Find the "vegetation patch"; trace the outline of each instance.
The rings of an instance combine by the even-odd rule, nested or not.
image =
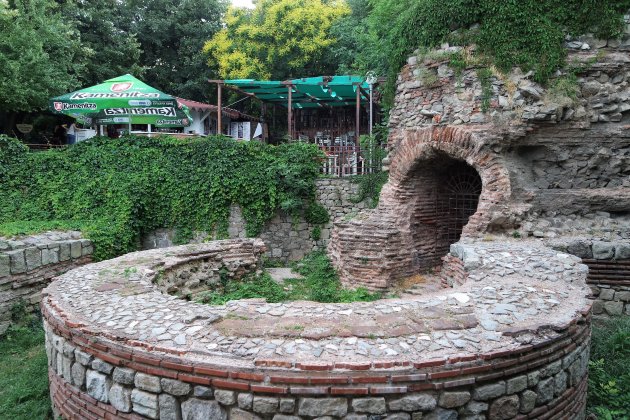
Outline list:
[[[271,146],[253,142],[238,142],[222,136],[199,139],[181,140],[167,137],[151,138],[130,136],[119,139],[94,138],[67,149],[32,153],[15,139],[0,135],[0,225],[3,233],[31,233],[56,227],[80,229],[95,243],[95,258],[104,259],[136,250],[142,233],[163,227],[177,228],[183,238],[195,231],[214,233],[219,238],[226,237],[230,207],[234,203],[241,206],[248,236],[256,236],[279,207],[297,216],[304,207],[311,209],[312,216],[320,222],[327,217],[314,203],[321,153],[315,145],[299,143]]]
[[[630,366],[628,362],[630,358],[630,317],[620,317],[607,320],[595,321],[593,325],[589,369],[588,405],[587,410],[603,420],[630,419]]]
[[[221,305],[231,300],[258,298],[264,298],[270,303],[298,300],[307,300],[327,303],[338,302],[373,301],[382,297],[379,293],[371,293],[366,288],[346,289],[342,287],[337,274],[325,253],[321,252],[316,252],[309,255],[299,262],[294,264],[294,269],[305,278],[299,279],[289,279],[282,283],[275,282],[269,274],[265,273],[259,276],[250,276],[240,280],[230,280],[224,281],[218,290],[201,293],[197,296],[197,302],[215,305]]]

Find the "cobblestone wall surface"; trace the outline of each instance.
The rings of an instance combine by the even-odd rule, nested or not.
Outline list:
[[[420,271],[439,265],[439,259],[447,253],[449,244],[457,241],[446,231],[457,226],[465,239],[499,233],[552,238],[576,231],[606,231],[611,240],[628,235],[630,222],[630,61],[627,53],[630,28],[628,24],[622,41],[594,41],[589,37],[567,41],[569,66],[558,72],[546,87],[536,83],[531,74],[514,69],[506,75],[496,72],[481,81],[478,68],[471,66],[458,71],[450,67],[451,54],[463,51],[461,47],[447,45],[429,54],[411,56],[399,75],[395,103],[390,115],[389,155],[383,163],[390,173],[388,184],[384,186],[377,209],[363,212],[354,220],[336,224],[328,250],[345,284],[387,289]],[[438,203],[446,184],[440,169],[455,162],[464,163],[474,169],[483,182],[477,208],[466,222],[449,219],[448,212],[440,210]],[[367,259],[374,264],[361,263]]]
[[[88,240],[82,239],[79,232],[49,232],[44,234],[13,238],[0,238],[0,334],[4,333],[11,323],[11,309],[16,305],[25,305],[24,308],[28,313],[37,308],[41,297],[40,292],[54,277],[71,269],[90,262],[93,250],[92,243]]]
[[[236,274],[240,269],[255,270],[265,245],[259,240],[239,239],[140,252],[85,266],[62,275],[45,290],[42,302],[52,399],[56,412],[66,418],[97,419],[107,418],[308,420],[323,419],[365,420],[380,416],[392,419],[491,419],[584,418],[590,331],[590,305],[584,280],[587,271],[578,258],[540,246],[540,242],[463,243],[453,247],[453,259],[460,259],[461,285],[423,296],[346,304],[320,304],[312,302],[266,303],[256,299],[230,302],[223,306],[198,305],[164,293],[176,293],[164,279],[199,282],[206,273],[211,279],[219,260]],[[558,265],[571,267],[558,275],[555,269]]]
[[[268,248],[267,257],[283,261],[294,261],[317,249],[325,249],[328,244],[332,227],[334,222],[354,217],[358,212],[366,208],[365,202],[354,202],[360,186],[347,179],[339,179],[332,178],[316,180],[316,200],[327,210],[330,216],[330,222],[318,227],[320,232],[319,239],[315,237],[313,231],[316,226],[307,223],[303,217],[296,219],[280,210],[264,227],[259,236],[264,240]],[[152,249],[173,246],[175,241],[176,233],[173,229],[159,229],[144,236],[142,240],[142,249]],[[246,238],[245,221],[238,206],[232,206],[230,213],[228,232],[229,238]],[[211,237],[205,233],[199,233],[192,239],[191,243],[201,243]]]

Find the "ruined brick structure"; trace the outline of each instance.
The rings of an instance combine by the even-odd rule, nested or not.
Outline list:
[[[385,162],[390,174],[377,209],[363,212],[353,220],[336,224],[329,247],[330,254],[346,286],[367,286],[371,290],[387,290],[400,280],[440,265],[450,246],[460,239],[488,238],[492,235],[536,236],[548,241],[567,233],[549,231],[563,217],[570,217],[574,235],[605,241],[619,240],[627,244],[630,239],[628,224],[630,217],[630,59],[627,53],[628,45],[605,46],[596,51],[584,49],[570,52],[568,61],[573,67],[556,77],[565,84],[572,84],[570,88],[558,89],[559,83],[551,81],[546,89],[531,80],[531,76],[516,69],[507,75],[496,73],[484,86],[472,66],[459,74],[449,67],[448,53],[459,51],[459,47],[445,47],[442,51],[444,59],[411,57],[399,76],[395,104],[390,116],[389,155]],[[551,220],[541,231],[529,232],[527,226],[543,219]],[[606,233],[588,224],[594,219],[605,219]],[[568,71],[577,73],[577,80],[569,79]]]

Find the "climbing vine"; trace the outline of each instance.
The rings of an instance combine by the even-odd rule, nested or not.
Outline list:
[[[17,221],[42,221],[63,220],[80,221],[83,230],[95,243],[95,254],[100,260],[137,249],[140,234],[161,227],[179,228],[183,232],[206,231],[226,238],[230,206],[235,203],[241,207],[246,223],[247,234],[251,236],[258,234],[266,221],[272,217],[279,207],[292,213],[311,205],[315,196],[315,180],[318,176],[320,151],[314,146],[300,143],[275,147],[256,143],[238,143],[229,138],[217,137],[184,141],[172,138],[148,138],[132,136],[120,139],[95,138],[64,150],[30,153],[14,139],[0,136],[0,224]]]

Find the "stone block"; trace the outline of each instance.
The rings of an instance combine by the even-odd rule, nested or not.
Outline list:
[[[138,372],[135,376],[134,381],[135,386],[140,389],[146,391],[158,393],[161,392],[160,378],[158,377]]]
[[[89,395],[97,400],[105,403],[109,402],[108,394],[111,386],[111,380],[106,375],[92,370],[88,370],[86,376],[86,386],[88,395]]]
[[[389,409],[392,411],[432,411],[437,405],[436,399],[433,395],[425,393],[416,394],[408,395],[399,399],[393,400],[389,402]]]
[[[384,398],[357,398],[352,400],[352,407],[354,412],[360,413],[379,414],[383,414],[387,411],[386,402]]]
[[[271,397],[254,396],[253,401],[253,411],[257,413],[266,414],[272,414],[278,412],[279,398]],[[215,394],[216,397],[216,391]]]
[[[464,415],[476,415],[481,413],[488,409],[488,404],[486,403],[475,401],[473,400],[468,403],[462,410],[461,408],[461,414]]]
[[[630,291],[617,291],[614,298],[617,300],[623,301],[626,302],[630,302]]]
[[[10,265],[10,256],[5,254],[0,254],[0,277],[3,277],[8,276],[11,274]]]
[[[471,398],[470,392],[465,391],[459,392],[445,392],[440,396],[439,401],[439,406],[446,408],[451,408],[460,407],[466,404]]]
[[[113,372],[113,380],[118,383],[126,385],[134,385],[134,378],[137,371],[127,368],[116,367]]]
[[[41,250],[36,247],[32,247],[24,249],[25,257],[26,267],[28,271],[38,268],[42,265]]]
[[[567,252],[578,257],[582,258],[586,258],[588,259],[593,257],[592,250],[590,244],[586,242],[581,241],[577,241],[572,243],[567,246]]]
[[[594,259],[605,260],[612,259],[615,254],[614,244],[609,242],[595,241],[592,246],[593,257]]]
[[[173,396],[168,394],[160,394],[158,398],[159,408],[159,420],[181,420],[181,413],[180,404],[178,400]]]
[[[70,243],[70,255],[72,259],[76,259],[81,257],[82,253],[81,254],[82,249],[81,242],[79,241],[73,241],[71,242]]]
[[[23,250],[12,251],[6,252],[10,259],[10,269],[12,274],[17,274],[26,272],[26,264],[24,252]]]
[[[566,391],[567,387],[567,375],[564,371],[560,371],[560,372],[556,374],[554,378],[555,382],[555,396],[559,396],[561,395]]]
[[[72,366],[71,370],[72,380],[72,384],[79,388],[83,387],[85,383],[86,368],[82,364],[75,362]]]
[[[132,409],[131,394],[132,392],[130,388],[124,387],[116,382],[110,389],[109,394],[109,400],[111,405],[118,410],[122,412],[129,413]]]
[[[227,412],[220,406],[218,402],[191,398],[181,404],[182,418],[184,420],[206,420],[210,419],[217,420],[227,420]]]
[[[92,361],[91,365],[92,369],[103,373],[109,375],[113,371],[114,367],[114,366],[100,359],[96,358]]]
[[[237,408],[232,408],[230,412],[230,420],[260,420],[262,419],[258,416],[254,414],[244,410]]]
[[[303,419],[297,416],[280,414],[276,414],[272,419],[273,420],[301,420]],[[347,420],[348,418],[349,417],[344,417],[344,420]],[[365,419],[360,419],[363,420],[367,420],[367,418]]]
[[[236,403],[236,394],[234,391],[220,390],[215,390],[214,394],[214,398],[220,403],[224,405],[232,405]]]
[[[51,249],[50,248],[48,249],[43,249],[41,250],[42,254],[42,265],[53,264],[55,264],[59,262],[59,252],[58,254],[59,249],[55,248]]]
[[[93,356],[88,353],[82,351],[77,349],[76,351],[75,349],[75,360],[77,361],[84,366],[86,366],[90,365],[92,360],[93,360]]]
[[[505,420],[510,419],[514,417],[518,414],[520,404],[519,397],[515,395],[508,396],[502,397],[494,401],[490,406],[489,412],[488,419],[493,420]]]
[[[513,394],[522,391],[527,388],[528,381],[526,375],[516,377],[512,378],[506,381],[507,387],[507,394]]]
[[[248,410],[252,408],[253,404],[253,394],[245,393],[239,393],[237,397],[238,408],[239,407]]]
[[[618,260],[626,260],[630,259],[630,244],[618,243],[616,244],[615,245],[615,259]]]
[[[603,302],[599,300],[595,300],[593,303],[592,308],[593,314],[598,315],[598,314],[602,314],[604,311],[603,306]]]
[[[619,301],[608,301],[604,302],[604,309],[608,315],[613,316],[618,316],[623,314],[623,309],[624,305],[623,302]]]
[[[423,420],[458,420],[459,418],[458,413],[453,410],[447,410],[442,408],[438,408],[433,411],[420,417]]]
[[[163,378],[160,380],[161,386],[163,391],[169,394],[177,396],[182,396],[186,395],[190,392],[191,388],[189,384],[179,381],[171,379]]]
[[[62,371],[63,377],[67,380],[65,381],[71,382],[72,380],[72,368],[73,360],[68,357],[64,356],[61,356],[62,364]]]
[[[291,398],[281,398],[279,404],[279,411],[282,413],[293,413],[295,410],[295,400]]]
[[[520,406],[519,411],[522,413],[528,413],[534,409],[537,399],[537,395],[534,391],[530,390],[526,390],[521,394],[520,399]]]
[[[131,395],[132,407],[133,411],[144,416],[154,419],[158,419],[158,412],[159,408],[158,403],[158,395],[147,392],[142,391],[138,389],[133,389]]]
[[[410,414],[406,413],[393,413],[384,418],[384,420],[411,420],[411,418]],[[327,420],[330,418],[324,418]]]
[[[478,388],[474,390],[474,399],[484,401],[495,398],[505,395],[506,389],[506,385],[504,381],[499,382],[494,384],[485,385]]]
[[[298,414],[304,416],[310,416],[314,417],[321,416],[336,416],[340,417],[347,414],[348,406],[346,398],[301,398],[299,402]]]
[[[553,377],[545,379],[539,381],[536,387],[537,398],[536,405],[541,405],[546,403],[552,400],[554,396],[555,388],[555,381]]]
[[[602,300],[614,300],[615,290],[610,288],[600,288],[600,293],[598,297]]]
[[[70,260],[71,254],[70,243],[68,242],[60,242],[59,245],[59,261],[66,261]]]
[[[213,392],[212,388],[201,386],[195,386],[193,391],[193,395],[196,397],[203,398],[212,398],[213,394]]]

